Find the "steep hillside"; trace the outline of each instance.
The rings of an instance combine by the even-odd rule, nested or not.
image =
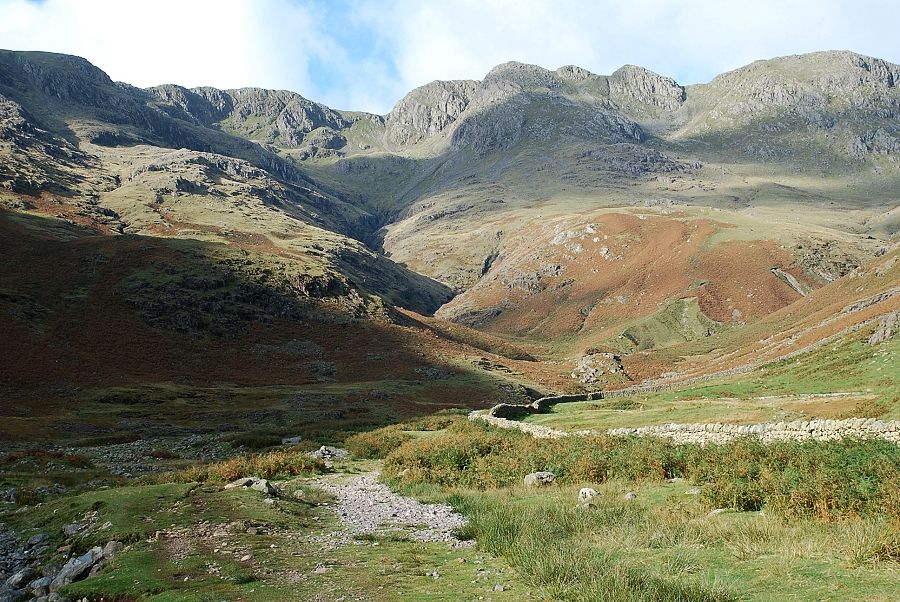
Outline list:
[[[767,345],[801,322],[826,338],[818,323],[841,324],[844,309],[895,287],[896,273],[861,286],[864,266],[895,241],[898,231],[900,67],[845,51],[761,61],[692,87],[630,64],[605,77],[575,66],[549,69],[515,62],[500,64],[479,81],[436,81],[411,91],[385,116],[333,109],[292,92],[250,88],[223,90],[166,85],[144,90],[116,82],[82,58],[46,53],[0,51],[0,200],[6,208],[3,243],[17,259],[4,287],[11,340],[28,340],[22,362],[35,366],[55,347],[78,349],[74,333],[44,324],[53,316],[91,335],[84,354],[102,339],[146,340],[152,349],[183,339],[171,361],[225,380],[220,344],[246,359],[247,345],[283,345],[287,339],[256,341],[284,329],[327,350],[346,331],[356,349],[414,349],[432,340],[458,369],[493,391],[499,382],[517,396],[552,389],[627,383],[675,372],[684,378],[776,357],[794,344]],[[132,358],[100,353],[88,363],[97,375],[130,374]],[[99,284],[83,274],[93,255],[124,268]],[[348,367],[348,382],[391,372],[372,359]],[[267,363],[245,362],[235,374],[261,384]],[[594,360],[608,373],[594,383],[585,379]],[[37,291],[43,280],[70,282],[55,292]],[[84,302],[84,316],[72,321],[77,306],[59,299]],[[889,306],[880,302],[846,324]],[[354,355],[343,346],[327,362]],[[319,378],[304,368],[290,378]],[[177,377],[160,369],[159,382]],[[152,378],[145,370],[127,382]]]
[[[371,279],[373,266],[312,265],[295,256],[215,241],[127,234],[113,237],[60,219],[0,210],[0,250],[5,258],[0,270],[0,338],[13,347],[0,368],[0,433],[5,441],[153,436],[268,428],[305,432],[340,431],[387,423],[403,416],[435,412],[442,407],[491,404],[498,398],[523,401],[531,395],[521,383],[523,375],[501,365],[527,368],[531,361],[511,361],[503,354],[528,357],[509,346],[491,345],[476,337],[446,336],[411,312],[400,313],[377,296],[356,289],[338,269],[357,269]],[[473,363],[476,358],[497,370],[485,369]],[[550,379],[549,388],[560,387],[560,379]]]

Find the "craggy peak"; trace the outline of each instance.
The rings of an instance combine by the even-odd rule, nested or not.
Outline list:
[[[584,2],[564,6],[449,3],[272,1],[98,8],[97,2],[0,0],[0,47],[0,65],[0,602],[153,601],[473,601],[651,602],[897,601],[900,548],[900,69],[900,46],[871,32],[863,37],[842,1],[829,8],[847,17],[816,32],[798,23],[794,8],[761,2],[758,19],[714,3],[651,3],[653,10],[605,2],[605,20]],[[884,58],[848,51],[792,52],[848,44],[882,50]],[[163,24],[172,31],[145,40],[135,24]],[[663,19],[680,47],[634,30],[658,31]],[[896,23],[900,12],[885,5],[876,19]],[[487,47],[484,21],[496,24]]]

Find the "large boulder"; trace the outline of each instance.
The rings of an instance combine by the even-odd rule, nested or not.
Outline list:
[[[6,585],[12,589],[19,589],[29,582],[35,574],[34,568],[29,567],[23,567],[6,580]]]
[[[103,548],[97,546],[92,548],[80,556],[70,559],[62,568],[50,584],[50,591],[54,592],[68,585],[86,575],[95,564],[103,559]]]
[[[271,495],[277,495],[280,491],[267,480],[257,477],[242,477],[226,485],[225,484],[225,489],[247,488],[262,492]]]
[[[540,471],[526,475],[523,480],[526,487],[537,487],[550,485],[555,481],[556,477],[554,473],[547,471]]]
[[[350,454],[346,449],[322,445],[318,450],[306,454],[310,457],[325,460],[344,460],[348,459]]]

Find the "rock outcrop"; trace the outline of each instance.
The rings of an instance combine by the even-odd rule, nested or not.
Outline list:
[[[619,106],[627,108],[639,105],[656,108],[668,112],[673,112],[679,109],[687,98],[684,88],[672,79],[662,76],[644,68],[631,65],[626,65],[614,72],[609,78],[610,99]]]
[[[607,376],[614,375],[620,375],[625,373],[621,358],[618,354],[603,352],[595,352],[584,355],[577,360],[575,368],[571,374],[571,377],[584,384],[591,384],[605,381]]]
[[[443,132],[452,125],[467,108],[479,83],[471,80],[459,80],[457,81],[436,81],[415,89],[398,102],[385,119],[385,140],[390,145],[404,146],[414,144]]]
[[[896,333],[898,329],[898,322],[900,322],[900,312],[893,312],[886,315],[880,320],[876,329],[869,337],[866,342],[870,345],[876,345],[884,342],[892,338]]]

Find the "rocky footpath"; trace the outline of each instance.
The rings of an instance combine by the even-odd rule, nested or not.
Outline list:
[[[483,421],[500,428],[520,430],[538,438],[558,438],[570,436],[587,436],[604,434],[617,437],[658,437],[670,439],[676,443],[696,443],[701,444],[724,443],[743,437],[754,437],[765,443],[780,441],[832,440],[846,438],[878,438],[900,444],[900,421],[883,421],[871,418],[856,418],[841,420],[804,420],[746,425],[716,423],[704,424],[668,424],[629,428],[616,428],[603,431],[587,430],[570,432],[495,416],[488,411],[475,411],[470,414],[470,419]]]
[[[449,506],[442,504],[425,504],[393,492],[385,485],[378,482],[379,472],[371,472],[343,482],[326,479],[316,481],[316,486],[333,495],[337,500],[334,510],[352,534],[373,534],[383,530],[400,530],[416,541],[431,542],[446,542],[459,545],[464,544],[453,535],[453,531],[463,525],[464,519]]]

